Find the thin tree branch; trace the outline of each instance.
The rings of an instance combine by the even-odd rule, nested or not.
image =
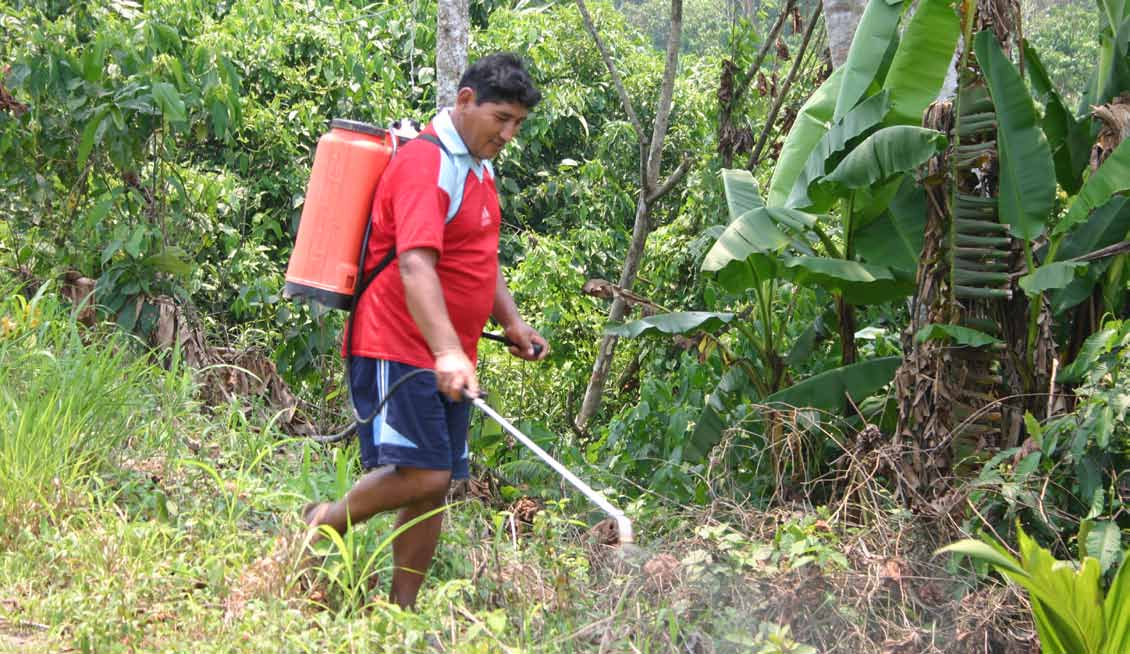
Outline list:
[[[599,35],[585,4],[584,0],[575,0],[582,17],[586,29],[594,40],[609,72],[628,118],[636,133],[641,149],[641,155],[644,151],[645,145],[643,128],[631,102],[618,71],[604,42]]]
[[[791,11],[796,4],[797,0],[787,0],[758,53],[757,57],[735,87],[733,91],[731,105],[736,106],[752,82],[760,68],[770,49],[775,46],[778,37]]]
[[[671,188],[679,183],[689,170],[695,158],[685,153],[683,158],[676,170],[661,184],[645,198],[645,202],[652,204],[671,190]]]
[[[822,2],[817,0],[812,14],[809,19],[799,52],[795,55],[793,64],[783,85],[771,108],[756,145],[753,150],[747,167],[752,169],[760,158],[781,107],[789,91],[804,60],[819,18],[823,8]]]
[[[1087,262],[1118,255],[1124,254],[1130,251],[1130,241],[1123,241],[1071,259],[1073,261]]]
[[[650,150],[647,156],[646,178],[642,181],[646,192],[650,194],[657,184],[662,156],[662,149],[666,134],[673,101],[673,92],[678,63],[683,18],[682,9],[682,0],[672,0],[671,4],[670,31],[668,37],[664,74],[650,144]]]
[[[810,44],[798,77],[815,77],[824,63],[821,59],[820,50],[826,50],[826,29],[817,28],[817,32],[813,36],[814,42]],[[770,141],[786,134],[791,128],[791,124],[786,125],[781,121],[775,121],[770,136]],[[826,28],[826,20],[821,24]]]

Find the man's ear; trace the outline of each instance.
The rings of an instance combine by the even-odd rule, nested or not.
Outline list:
[[[471,106],[475,103],[476,97],[475,91],[469,87],[462,87],[457,91],[456,102],[456,106],[467,107]]]

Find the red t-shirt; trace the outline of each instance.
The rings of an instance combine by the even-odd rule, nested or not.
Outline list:
[[[366,258],[367,273],[394,247],[398,254],[416,248],[430,248],[439,253],[436,270],[443,292],[447,312],[468,358],[475,363],[479,336],[492,311],[497,281],[500,214],[497,192],[490,162],[474,163],[454,128],[448,115],[442,112],[423,132],[438,136],[453,155],[449,157],[436,145],[417,138],[400,147],[383,175],[376,192],[372,215],[373,222]],[[375,278],[358,303],[353,326],[353,354],[399,362],[422,368],[435,367],[432,352],[407,308],[398,256]],[[448,220],[452,197],[463,197],[455,215]]]

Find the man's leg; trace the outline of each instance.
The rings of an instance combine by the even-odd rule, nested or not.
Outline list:
[[[343,499],[335,502],[319,504],[310,509],[304,517],[309,526],[329,525],[339,533],[345,533],[349,524],[359,524],[380,512],[414,506],[422,502],[433,502],[433,508],[443,501],[450,483],[451,472],[446,470],[432,470],[400,466],[385,466],[370,472],[359,479]],[[425,509],[415,515],[426,513]]]
[[[397,537],[392,544],[394,568],[389,599],[405,609],[412,608],[415,604],[418,593],[435,553],[443,521],[443,512],[439,512],[415,524]],[[444,505],[444,497],[440,497],[421,501],[401,509],[396,524],[397,528]]]

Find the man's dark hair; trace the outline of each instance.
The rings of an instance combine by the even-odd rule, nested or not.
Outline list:
[[[459,83],[459,88],[469,87],[476,92],[476,105],[485,102],[514,102],[522,105],[528,109],[532,109],[541,101],[541,95],[518,57],[509,53],[497,53],[482,57],[466,69]]]

